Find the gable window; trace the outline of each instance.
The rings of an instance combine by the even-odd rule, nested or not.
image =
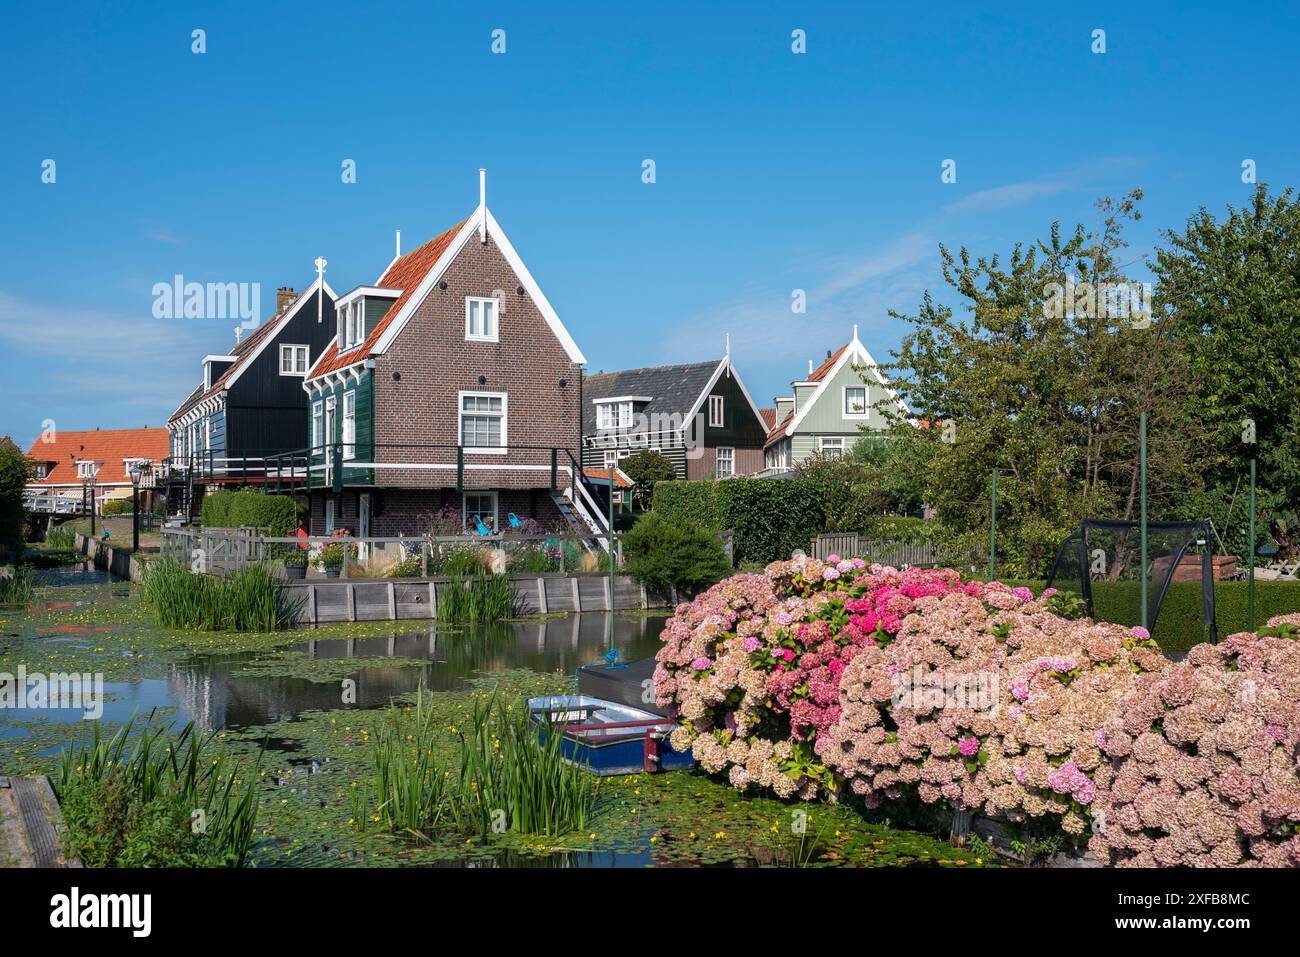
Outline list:
[[[597,428],[601,430],[623,430],[629,428],[632,422],[633,402],[629,401],[606,402],[597,404]]]
[[[844,450],[844,441],[843,437],[821,437],[818,441],[818,450],[827,457],[832,458],[841,458]]]
[[[355,391],[344,392],[343,403],[342,438],[343,446],[342,455],[344,459],[353,459],[356,455],[356,423],[355,419],[356,401],[356,395]]]
[[[306,374],[308,367],[308,357],[309,349],[308,345],[288,344],[280,344],[280,374],[287,376],[302,376]]]
[[[489,298],[466,297],[466,326],[465,339],[472,341],[498,341],[498,321],[499,305],[497,300]]]
[[[493,534],[498,530],[497,507],[497,492],[465,492],[463,496],[463,524],[466,529],[477,529],[477,520],[482,522]]]
[[[866,386],[852,386],[844,388],[844,406],[843,413],[845,417],[866,417],[868,413],[868,395]]]
[[[460,397],[460,444],[468,449],[483,452],[504,453],[507,434],[507,398],[505,393],[461,392]]]
[[[735,476],[735,449],[730,447],[720,447],[716,449],[715,472],[716,477],[721,478]]]
[[[323,441],[322,429],[323,423],[323,403],[320,401],[313,403],[312,410],[311,444],[314,449],[322,445]]]
[[[722,427],[724,423],[724,397],[716,395],[709,396],[708,415],[708,425],[711,427]]]

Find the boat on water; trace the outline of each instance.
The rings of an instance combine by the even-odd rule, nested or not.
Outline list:
[[[691,752],[674,750],[668,738],[679,724],[653,704],[653,658],[622,663],[592,664],[580,667],[577,673],[577,694],[535,697],[528,700],[529,711],[543,738],[552,733],[562,734],[560,748],[566,759],[598,775],[654,773],[694,767],[695,761]]]

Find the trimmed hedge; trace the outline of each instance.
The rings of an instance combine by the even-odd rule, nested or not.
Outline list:
[[[1209,639],[1204,633],[1201,599],[1201,583],[1197,582],[1172,582],[1164,599],[1153,636],[1167,654],[1183,654],[1194,645]],[[1094,611],[1098,620],[1130,625],[1138,623],[1132,620],[1139,606],[1137,581],[1093,583]],[[1215,582],[1215,616],[1219,640],[1231,634],[1247,630],[1247,582]],[[1261,628],[1273,616],[1300,612],[1300,582],[1256,581],[1255,625]],[[999,579],[1010,585],[1027,585],[1037,594],[1046,585],[1042,580],[1014,581]],[[1064,590],[1077,591],[1077,585],[1062,581],[1055,586]]]
[[[733,561],[767,563],[788,558],[795,549],[811,550],[812,541],[824,526],[825,513],[818,487],[813,483],[783,479],[734,479],[719,481],[704,480],[660,482],[655,485],[654,511],[692,526],[718,531],[729,529],[733,531]]]
[[[293,498],[288,496],[267,494],[251,489],[235,491],[222,490],[205,494],[201,508],[201,522],[204,527],[229,528],[248,525],[268,529],[270,536],[281,537],[291,535],[299,525],[299,509]]]

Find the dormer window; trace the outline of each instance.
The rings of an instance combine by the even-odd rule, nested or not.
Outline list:
[[[632,423],[633,403],[630,399],[618,401],[602,402],[597,404],[597,429],[614,431],[628,429]]]
[[[466,297],[466,328],[465,337],[467,341],[498,341],[498,331],[499,303],[494,298]]]
[[[80,460],[76,462],[78,478],[94,478],[97,473],[97,462],[86,460]]]
[[[364,298],[360,298],[350,302],[344,307],[340,318],[341,330],[341,351],[353,348],[365,341],[366,335],[366,326],[364,304]]]

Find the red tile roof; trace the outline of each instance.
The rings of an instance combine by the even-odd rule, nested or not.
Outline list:
[[[794,413],[793,409],[783,417],[778,425],[770,431],[765,441],[765,445],[769,445],[776,440],[782,437],[785,433],[793,419]]]
[[[609,482],[609,469],[601,467],[586,467],[583,471],[588,478],[605,482]],[[620,468],[615,467],[615,488],[623,489],[631,487],[633,483],[628,475]]]
[[[775,427],[777,411],[775,408],[762,408],[759,411],[767,431],[769,432]]]
[[[168,431],[164,428],[80,431],[56,431],[52,443],[37,439],[26,455],[34,461],[54,464],[46,478],[32,481],[32,485],[80,485],[76,464],[77,460],[90,460],[100,464],[95,480],[97,484],[131,483],[123,460],[130,458],[145,458],[157,463],[169,455]]]
[[[832,354],[819,366],[809,375],[806,381],[819,382],[828,374],[834,365],[847,348],[849,344],[845,344]]]
[[[369,333],[363,344],[340,355],[336,339],[329,344],[308,374],[308,379],[347,367],[368,357],[383,334],[454,239],[467,220],[463,220],[454,226],[403,256],[391,264],[377,284],[380,288],[393,288],[404,290]]]

